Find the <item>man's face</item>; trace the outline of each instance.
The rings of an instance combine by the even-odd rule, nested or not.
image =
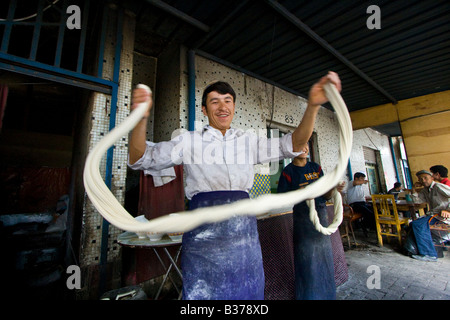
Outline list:
[[[428,174],[420,174],[418,177],[418,181],[425,187],[429,187],[432,183],[434,181],[433,177]]]
[[[437,172],[432,174],[434,175],[432,176],[434,180],[439,182],[440,180],[441,182],[441,177],[439,173]]]
[[[231,94],[220,94],[215,91],[211,91],[207,96],[206,103],[207,107],[202,106],[202,111],[204,115],[208,117],[209,125],[225,134],[226,130],[229,129],[234,116],[235,106],[234,100]]]

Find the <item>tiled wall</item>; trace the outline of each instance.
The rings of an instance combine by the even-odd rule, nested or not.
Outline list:
[[[157,59],[153,57],[148,56],[138,53],[134,52],[133,57],[133,67],[132,88],[141,83],[146,85],[150,87],[153,92],[156,90],[156,69]],[[152,141],[154,140],[154,108],[152,108],[148,119],[147,128],[147,138]]]
[[[170,140],[173,132],[177,129],[182,128],[182,124],[186,120],[181,117],[180,110],[186,110],[187,104],[181,104],[180,100],[184,90],[182,89],[180,75],[181,72],[180,65],[181,60],[179,46],[171,46],[165,53],[158,58],[158,72],[156,84],[156,92],[154,110],[155,114],[154,141],[156,142]],[[187,116],[187,113],[182,117]]]
[[[254,177],[253,187],[252,188],[249,193],[250,198],[256,198],[261,195],[270,193],[271,192],[270,187],[270,175],[268,175],[256,173]]]
[[[120,64],[119,84],[116,118],[116,125],[129,115],[133,69],[134,23],[134,18],[125,14],[124,20],[123,41]],[[93,264],[98,264],[101,251],[102,218],[86,196],[83,217],[81,246],[82,246],[80,261],[81,267]],[[89,151],[108,133],[111,105],[111,96],[99,93],[93,93],[93,99],[91,99],[92,109],[91,128],[89,146]],[[124,137],[115,143],[113,157],[111,191],[120,203],[124,204],[125,184],[127,172],[128,136]],[[111,10],[109,15],[108,28],[103,69],[103,78],[112,80],[113,76],[115,38],[115,23],[117,17],[115,11]],[[116,259],[120,253],[116,238],[122,231],[110,224],[109,230],[108,249],[108,261]],[[100,169],[101,175],[105,176],[106,157],[104,155]]]

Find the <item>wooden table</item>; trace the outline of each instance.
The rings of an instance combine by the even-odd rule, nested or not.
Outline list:
[[[424,209],[427,208],[427,203],[418,203],[408,202],[405,200],[397,200],[396,202],[397,210],[400,211],[409,211],[411,215],[411,217],[414,221],[417,217],[416,216],[416,210]]]
[[[414,221],[417,217],[416,216],[416,210],[424,209],[427,208],[427,203],[417,203],[409,202],[405,200],[397,200],[396,203],[397,211],[409,211],[411,215],[411,217]],[[373,205],[371,201],[366,201],[371,205]]]

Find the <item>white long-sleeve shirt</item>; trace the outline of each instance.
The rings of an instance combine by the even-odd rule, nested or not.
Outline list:
[[[138,161],[133,164],[128,163],[129,167],[135,170],[146,170],[150,175],[164,169],[183,163],[186,177],[185,195],[190,200],[194,195],[200,192],[227,190],[239,190],[249,192],[253,184],[254,170],[253,166],[257,164],[273,162],[286,158],[294,158],[303,152],[293,152],[292,135],[287,134],[280,138],[274,138],[258,137],[254,132],[231,128],[224,134],[208,125],[200,131],[187,131],[168,141],[156,143],[147,142],[147,146],[144,154]]]
[[[365,197],[369,195],[367,191],[366,192],[367,187],[363,184],[356,185],[353,185],[353,180],[348,183],[347,196],[347,204],[351,204],[355,202],[365,202]]]

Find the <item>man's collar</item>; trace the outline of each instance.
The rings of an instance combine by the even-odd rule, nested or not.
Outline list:
[[[432,182],[431,184],[428,188],[429,191],[433,188],[436,183],[437,182],[433,181]]]
[[[203,134],[207,132],[215,137],[220,139],[222,140],[226,140],[230,138],[233,138],[236,133],[237,133],[238,129],[233,128],[227,129],[227,130],[224,136],[221,131],[215,128],[214,128],[208,124],[209,125],[204,126],[202,131],[202,135]]]

